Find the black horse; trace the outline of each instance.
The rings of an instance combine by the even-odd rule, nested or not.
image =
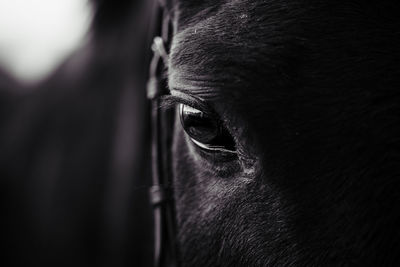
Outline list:
[[[244,0],[162,0],[174,24],[166,74],[170,95],[161,98],[167,108],[176,106],[175,123],[172,127],[171,162],[176,218],[178,262],[184,266],[395,266],[400,263],[399,238],[399,145],[400,27],[399,8],[396,1]],[[151,266],[151,215],[147,197],[149,158],[146,122],[145,85],[147,65],[144,51],[147,13],[140,13],[138,6],[152,1],[121,1],[97,0],[92,42],[67,63],[48,81],[24,95],[12,89],[19,86],[1,79],[1,107],[0,169],[2,203],[5,207],[1,240],[7,249],[3,265],[30,266]],[[79,68],[73,62],[84,62]]]
[[[180,0],[170,6],[170,14],[173,19],[174,31],[168,66],[168,83],[171,95],[167,100],[178,103],[173,143],[173,168],[178,237],[178,248],[182,266],[394,266],[399,264],[399,218],[400,130],[399,95],[400,30],[399,7],[396,1],[285,1],[281,0],[249,1],[188,1]]]

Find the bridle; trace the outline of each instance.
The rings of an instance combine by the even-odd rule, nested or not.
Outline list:
[[[152,18],[153,27],[152,32],[153,42],[152,47],[153,53],[153,57],[150,64],[149,77],[147,88],[147,98],[149,99],[151,112],[151,154],[152,186],[150,190],[150,200],[153,207],[154,223],[154,267],[174,267],[178,266],[175,228],[175,215],[172,185],[173,182],[171,172],[171,143],[174,111],[162,109],[159,97],[168,93],[165,79],[163,79],[163,72],[168,56],[167,48],[169,48],[172,32],[171,19],[168,11],[166,8],[167,0],[161,1],[159,0],[154,3]]]

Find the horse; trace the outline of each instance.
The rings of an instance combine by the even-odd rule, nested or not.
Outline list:
[[[395,1],[353,1],[217,0],[170,0],[165,6],[174,26],[167,60],[166,79],[170,93],[161,99],[174,114],[174,124],[165,129],[172,135],[170,151],[176,230],[175,241],[179,264],[183,266],[254,266],[397,265],[399,261],[398,227],[399,119],[398,113],[399,11]],[[48,80],[27,94],[21,95],[13,81],[2,80],[2,97],[0,175],[2,179],[2,198],[6,213],[2,235],[7,255],[2,260],[6,265],[79,266],[150,266],[151,221],[146,192],[149,156],[141,150],[148,144],[146,129],[138,132],[146,123],[144,87],[146,60],[142,58],[145,35],[138,20],[138,1],[93,0],[96,6],[92,41]],[[73,63],[85,61],[79,68]]]
[[[164,97],[168,106],[176,105],[174,124],[172,128],[171,162],[176,219],[176,239],[180,265],[185,266],[395,266],[400,263],[399,230],[399,135],[399,61],[400,21],[398,17],[399,5],[394,1],[291,1],[277,0],[193,1],[177,0],[165,5],[174,26],[166,71],[169,95]]]

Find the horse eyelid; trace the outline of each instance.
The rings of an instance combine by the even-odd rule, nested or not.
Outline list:
[[[192,97],[185,98],[173,95],[164,95],[160,97],[160,106],[164,108],[169,109],[173,107],[177,104],[183,104],[194,108],[199,110],[203,112],[207,115],[214,116],[216,115],[216,113],[208,104],[203,101],[194,98],[190,99]]]

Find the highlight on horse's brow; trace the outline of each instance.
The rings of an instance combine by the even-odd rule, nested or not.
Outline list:
[[[205,101],[206,100],[213,100],[217,99],[221,97],[221,91],[219,90],[223,84],[213,81],[213,79],[206,76],[198,76],[196,77],[183,75],[177,71],[173,71],[169,73],[168,81],[168,85],[172,94],[177,93],[191,95]]]

